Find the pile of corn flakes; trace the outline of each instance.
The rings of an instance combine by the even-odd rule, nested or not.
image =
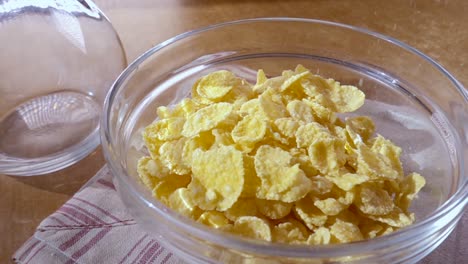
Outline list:
[[[177,212],[211,227],[251,238],[284,243],[313,245],[350,242],[381,236],[413,223],[415,215],[408,210],[411,202],[425,183],[424,177],[416,173],[404,175],[400,160],[401,148],[380,135],[374,136],[374,122],[367,116],[350,117],[343,121],[336,114],[352,112],[364,105],[365,94],[357,88],[315,75],[299,64],[296,69],[283,71],[281,76],[268,79],[262,70],[258,71],[256,84],[252,85],[228,71],[221,70],[202,77],[193,86],[190,97],[171,107],[159,106],[156,121],[145,129],[143,136],[151,156],[140,158],[138,166],[139,176],[155,197]]]

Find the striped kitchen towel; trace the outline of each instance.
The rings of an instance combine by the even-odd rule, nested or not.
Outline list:
[[[180,264],[184,262],[160,245],[156,239],[144,233],[126,210],[115,190],[110,172],[106,166],[71,199],[54,213],[41,222],[34,236],[27,241],[13,256],[13,260],[17,263],[26,264],[42,263],[47,264],[55,263],[108,264],[141,263]],[[421,261],[420,264],[431,264],[442,263],[449,264],[468,263],[468,218],[466,213],[457,227],[444,243],[432,253]]]
[[[162,246],[153,238],[144,233],[138,226],[127,211],[119,198],[112,182],[112,177],[106,165],[93,179],[72,198],[55,212],[40,223],[34,235],[14,254],[13,259],[16,263],[90,263],[161,263],[174,264],[183,262]]]

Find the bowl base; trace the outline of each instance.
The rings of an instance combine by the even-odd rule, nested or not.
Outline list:
[[[34,98],[18,106],[7,114],[0,122],[0,156],[9,162],[4,165],[0,165],[0,171],[7,174],[21,175],[44,174],[69,166],[89,154],[98,144],[98,134],[100,107],[92,98],[84,94],[68,91],[62,91]]]

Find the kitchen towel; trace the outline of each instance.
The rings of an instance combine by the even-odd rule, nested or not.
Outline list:
[[[125,208],[118,195],[112,182],[112,176],[106,165],[79,191],[67,202],[54,213],[41,222],[34,235],[14,254],[13,259],[16,263],[29,264],[71,263],[92,264],[98,263],[107,264],[141,263],[178,264],[184,262],[160,244],[156,238],[151,237],[140,228]],[[444,243],[432,253],[420,262],[423,264],[430,264],[443,263],[447,264],[468,263],[468,238],[467,234],[468,218],[465,214],[457,227]]]

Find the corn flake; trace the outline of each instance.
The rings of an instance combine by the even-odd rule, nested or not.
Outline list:
[[[339,213],[347,207],[346,205],[340,202],[334,198],[327,198],[323,200],[318,200],[314,201],[314,205],[322,211],[325,215],[332,216],[338,215]]]
[[[202,213],[198,219],[197,221],[205,225],[218,229],[223,228],[230,225],[230,223],[223,213],[216,211],[207,211],[203,213]]]
[[[339,219],[338,218],[334,224],[330,226],[330,233],[335,240],[340,243],[346,243],[356,241],[363,240],[364,238],[358,226],[348,222],[345,222]]]
[[[159,152],[159,156],[161,160],[162,164],[163,164],[173,173],[180,175],[188,174],[190,171],[190,167],[187,166],[186,162],[183,161],[183,150],[187,141],[187,138],[179,138],[181,139],[166,142],[160,147]]]
[[[257,239],[268,241],[272,240],[271,230],[269,224],[266,220],[253,216],[244,216],[237,219],[234,223],[234,225],[230,231],[236,234],[242,235],[246,237]]]
[[[263,139],[266,133],[267,125],[265,121],[258,118],[254,116],[247,115],[239,122],[237,124],[233,129],[231,134],[234,141],[235,142],[242,145],[251,145]]]
[[[306,243],[310,245],[326,245],[330,243],[331,236],[330,231],[328,228],[322,227],[320,227],[316,229],[314,233],[309,236]]]
[[[193,114],[189,115],[183,127],[182,132],[183,137],[191,137],[195,136],[201,132],[210,130],[214,128],[223,121],[227,120],[233,109],[232,104],[222,102],[213,104],[199,110]]]
[[[183,215],[189,217],[193,219],[197,219],[201,213],[201,211],[196,205],[194,201],[192,200],[190,192],[187,188],[182,187],[177,189],[170,195],[168,199],[168,203],[169,207],[173,209]]]
[[[328,216],[326,215],[313,204],[313,199],[305,198],[295,203],[294,212],[297,217],[295,218],[302,220],[305,224],[310,230],[314,230],[318,227],[324,226],[327,221]]]
[[[308,148],[308,154],[311,160],[312,165],[323,174],[327,175],[330,174],[332,175],[339,174],[340,170],[346,162],[346,157],[344,153],[344,142],[336,138],[332,139],[319,140],[312,143]]]
[[[224,211],[228,209],[236,202],[242,191],[244,180],[244,171],[242,154],[231,146],[222,146],[207,151],[203,151],[199,149],[195,150],[192,160],[192,177],[197,180],[202,187],[207,191],[199,195],[205,194],[204,200],[209,204],[220,211]],[[203,204],[203,199],[201,199]]]
[[[228,219],[232,221],[236,221],[239,217],[246,216],[257,216],[258,212],[255,200],[254,198],[239,198],[232,206],[224,212],[224,214],[227,218]]]
[[[190,180],[191,180],[189,176],[185,175],[171,175],[164,178],[159,182],[156,184],[152,191],[153,196],[157,198],[167,204],[167,202],[171,194],[175,192],[177,189],[185,187],[189,184]]]
[[[307,123],[315,121],[313,111],[311,106],[303,101],[299,100],[293,100],[288,103],[286,108],[290,116],[297,121],[301,121]]]
[[[364,185],[359,188],[358,198],[356,204],[360,211],[368,215],[385,215],[393,211],[394,207],[393,199],[388,193],[388,192],[382,189],[369,184],[370,185]]]
[[[294,202],[304,197],[311,190],[311,184],[309,179],[305,175],[303,171],[299,169],[299,165],[290,166],[291,157],[289,153],[279,148],[276,148],[265,145],[259,148],[255,156],[255,167],[257,174],[261,180],[261,185],[257,193],[257,197],[261,199],[274,200],[279,200],[285,202]]]
[[[196,89],[197,93],[200,97],[208,99],[212,101],[219,99],[226,95],[229,92],[236,86],[239,85],[240,80],[232,73],[228,71],[224,70],[220,70],[212,73],[202,78],[198,83]]]
[[[271,231],[272,235],[273,242],[286,243],[297,244],[304,241],[308,238],[309,234],[308,230],[303,224],[298,221],[294,219],[287,219],[287,222],[277,224]]]
[[[263,215],[273,220],[282,218],[286,216],[290,213],[292,207],[292,203],[287,203],[280,201],[265,200],[261,199],[256,199],[255,201],[258,211]]]

